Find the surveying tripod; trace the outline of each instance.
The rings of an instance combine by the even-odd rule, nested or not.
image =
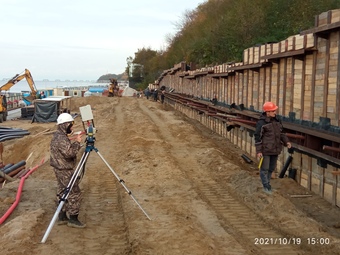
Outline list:
[[[70,180],[60,199],[59,200],[59,204],[49,225],[40,243],[45,243],[54,225],[58,218],[59,214],[63,207],[72,189],[78,178],[84,174],[85,164],[89,156],[91,151],[95,151],[110,170],[124,188],[126,191],[150,221],[151,219],[145,211],[133,196],[131,191],[127,188],[123,180],[119,177],[94,145],[95,141],[95,129],[92,115],[91,107],[90,110],[88,105],[80,108],[82,115],[83,125],[87,135],[86,140],[86,147],[84,152]],[[84,119],[87,123],[87,128],[85,128]],[[89,110],[91,111],[90,116],[89,114]],[[85,116],[89,116],[87,119]],[[88,119],[89,117],[92,119]]]

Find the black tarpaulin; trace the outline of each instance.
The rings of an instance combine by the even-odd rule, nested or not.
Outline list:
[[[56,122],[58,117],[58,106],[59,102],[57,101],[36,101],[34,105],[35,105],[35,110],[32,122]]]

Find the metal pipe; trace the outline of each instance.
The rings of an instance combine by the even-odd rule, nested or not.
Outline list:
[[[256,121],[247,120],[241,119],[232,119],[232,121],[237,122],[239,122],[247,124],[256,125]]]
[[[290,138],[292,138],[304,140],[305,138],[305,136],[296,134],[286,133],[286,136]]]
[[[292,161],[293,157],[290,155],[287,159],[280,173],[279,178],[283,178],[289,166]]]
[[[244,154],[243,153],[241,157],[249,164],[253,162],[249,157]]]
[[[323,150],[327,151],[340,152],[340,148],[328,146],[324,145],[323,148]]]

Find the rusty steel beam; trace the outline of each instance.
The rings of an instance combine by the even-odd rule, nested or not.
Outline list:
[[[304,140],[305,138],[305,136],[301,135],[294,134],[288,133],[286,133],[286,136],[290,138],[292,138]]]
[[[327,161],[334,165],[340,166],[340,154],[336,157],[326,154],[325,151],[340,152],[340,148],[325,146],[321,147],[325,142],[324,140],[340,144],[340,136],[333,132],[329,132],[325,130],[313,128],[290,122],[283,121],[283,126],[287,136],[294,139],[299,139],[304,141],[304,146],[296,144],[298,150],[302,152]],[[246,109],[242,110],[227,107],[211,106],[209,102],[203,101],[201,102],[194,98],[189,98],[184,96],[172,94],[171,99],[176,101],[180,98],[180,103],[184,104],[198,111],[201,111],[210,116],[217,119],[222,119],[222,121],[226,121],[231,126],[240,126],[254,131],[257,122],[261,115],[259,112],[251,111]],[[222,116],[223,114],[228,115],[233,117]],[[211,111],[213,108],[215,112]]]
[[[323,148],[323,150],[328,151],[336,152],[340,152],[340,148],[328,146],[324,145]]]
[[[247,124],[254,125],[255,126],[256,125],[256,121],[247,120],[243,119],[236,119],[238,118],[231,120],[234,122],[239,122]]]

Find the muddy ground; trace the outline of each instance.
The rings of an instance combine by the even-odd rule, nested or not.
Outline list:
[[[116,98],[88,97],[72,99],[71,113],[79,113],[79,106],[91,105],[97,130],[95,147],[99,151],[92,150],[86,163],[86,170],[81,183],[83,198],[80,219],[88,225],[85,229],[77,229],[55,224],[45,243],[40,243],[56,209],[55,193],[56,183],[53,171],[49,164],[49,145],[53,132],[56,128],[55,123],[32,123],[28,120],[13,120],[0,124],[4,126],[29,130],[30,134],[22,138],[5,141],[3,159],[5,164],[26,160],[26,168],[40,165],[25,181],[20,203],[0,227],[2,254],[211,254],[340,254],[340,210],[313,193],[308,191],[289,178],[271,180],[275,191],[271,196],[262,191],[256,163],[248,164],[240,157],[244,153],[223,138],[213,133],[198,123],[185,117],[168,106],[141,98]],[[0,192],[0,211],[2,216],[15,201],[20,179],[2,184]],[[82,120],[77,117],[75,131],[82,130]],[[292,198],[291,195],[300,195],[311,194],[305,198]],[[83,156],[86,143],[78,155]],[[138,203],[150,218],[145,216]],[[114,173],[125,183],[120,183]]]

